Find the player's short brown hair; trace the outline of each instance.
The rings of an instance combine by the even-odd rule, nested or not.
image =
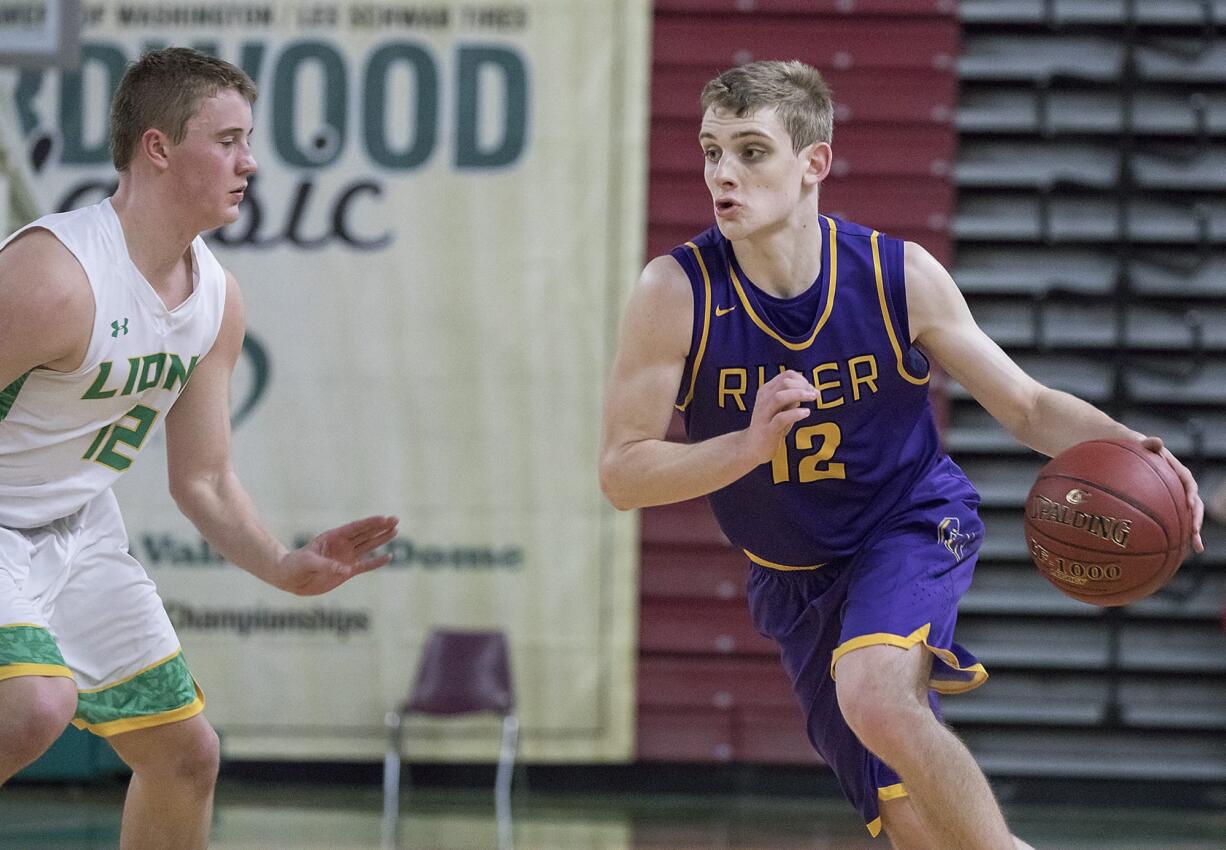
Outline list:
[[[749,116],[761,108],[775,108],[792,141],[795,153],[816,142],[831,143],[833,133],[833,103],[829,87],[816,69],[797,60],[785,61],[756,61],[724,71],[705,85],[699,102],[704,113],[713,107],[729,111],[739,117]]]
[[[256,85],[246,73],[232,64],[189,48],[172,47],[146,53],[128,68],[112,101],[110,120],[110,147],[115,170],[122,172],[129,167],[140,137],[150,128],[156,128],[167,134],[173,143],[178,144],[184,137],[188,120],[194,115],[203,100],[227,89],[233,89],[254,105],[257,93]]]

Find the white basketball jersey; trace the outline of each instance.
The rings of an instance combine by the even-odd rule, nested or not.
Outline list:
[[[84,209],[42,217],[0,244],[0,250],[26,229],[43,228],[55,235],[81,263],[94,294],[95,314],[91,340],[80,368],[68,374],[38,367],[0,391],[0,526],[32,529],[73,513],[113,483],[126,470],[159,427],[198,363],[211,348],[220,329],[226,289],[225,272],[199,236],[192,243],[193,291],[186,301],[170,311],[130,259],[119,219],[108,199]]]

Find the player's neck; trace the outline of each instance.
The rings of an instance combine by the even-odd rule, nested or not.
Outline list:
[[[775,297],[786,298],[797,296],[810,288],[820,275],[822,268],[822,254],[821,231],[817,214],[798,220],[791,220],[777,228],[757,232],[744,239],[733,241],[733,247],[738,263],[745,274],[758,288]]]
[[[153,199],[121,181],[120,187],[110,201],[121,224],[129,257],[152,287],[164,296],[181,281],[182,264],[197,233],[189,227],[183,225],[182,220]]]

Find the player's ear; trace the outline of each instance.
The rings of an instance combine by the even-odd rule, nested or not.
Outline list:
[[[801,151],[801,157],[806,161],[806,170],[804,176],[804,182],[809,185],[820,183],[827,177],[831,168],[833,155],[831,146],[825,142],[815,142]]]
[[[143,155],[159,170],[164,170],[169,167],[168,156],[168,150],[170,146],[170,140],[163,132],[155,128],[149,128],[144,131],[138,142],[138,153]]]

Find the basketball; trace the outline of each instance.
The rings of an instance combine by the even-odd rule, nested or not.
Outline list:
[[[1182,481],[1164,458],[1134,442],[1119,440],[1097,440],[1076,444],[1049,461],[1041,470],[1027,498],[1024,526],[1030,556],[1040,573],[1063,593],[1080,601],[1102,606],[1126,605],[1151,595],[1174,575],[1187,554],[1192,524]]]

